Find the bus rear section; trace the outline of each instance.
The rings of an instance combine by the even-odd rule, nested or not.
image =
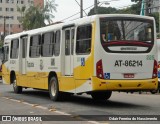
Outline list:
[[[153,18],[144,17],[136,16],[130,17],[128,16],[118,17],[112,16],[114,17],[100,17],[99,22],[99,28],[100,32],[96,39],[94,62],[94,68],[93,87],[93,91],[128,91],[126,92],[133,91],[140,91],[142,90],[149,91],[157,89],[158,80],[157,75],[157,52],[155,36],[156,36],[155,31],[155,23]]]

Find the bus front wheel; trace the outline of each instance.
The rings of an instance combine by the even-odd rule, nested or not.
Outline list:
[[[49,92],[51,100],[56,101],[60,100],[61,96],[61,92],[59,91],[59,87],[57,78],[56,77],[52,77],[50,80],[49,85]]]
[[[95,100],[107,100],[111,97],[112,91],[108,91],[104,92],[95,92],[91,93],[92,98]]]
[[[22,87],[21,86],[17,86],[17,82],[15,74],[12,79],[13,88],[14,92],[18,94],[22,93]]]

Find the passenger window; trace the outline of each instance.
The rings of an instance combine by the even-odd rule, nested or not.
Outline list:
[[[73,56],[74,46],[74,36],[75,30],[73,28],[71,31],[71,53]]]
[[[4,64],[7,60],[8,62],[9,49],[9,47],[8,46],[4,46],[3,49],[3,62]]]
[[[42,56],[44,57],[48,57],[53,56],[54,48],[54,33],[53,32],[49,32],[42,35]]]
[[[56,31],[55,36],[55,41],[54,50],[54,54],[55,56],[59,56],[60,52],[60,42],[61,32],[60,31]]]
[[[65,55],[70,55],[70,30],[66,30],[65,33]]]
[[[76,47],[76,53],[79,54],[89,54],[91,51],[91,39],[92,35],[91,37],[92,31],[92,26],[90,25],[85,25],[83,26],[79,26],[77,30],[77,34]]]
[[[19,40],[17,39],[15,39],[11,41],[11,49],[10,58],[13,59],[17,59],[18,58],[19,46]]]
[[[36,36],[32,36],[30,39],[30,57],[32,58],[36,58],[40,56],[40,54],[41,48],[40,50],[41,46],[41,35],[34,35]]]

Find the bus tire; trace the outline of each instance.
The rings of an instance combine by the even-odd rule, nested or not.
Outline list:
[[[100,92],[95,92],[91,93],[92,98],[95,100],[107,100],[111,97],[112,93],[112,91],[108,91],[102,92],[104,91]]]
[[[157,90],[150,90],[151,94],[156,94],[158,92],[158,88]]]
[[[59,87],[57,78],[56,77],[52,77],[49,82],[49,93],[51,100],[56,101],[62,100],[61,99],[61,92],[59,91]]]
[[[13,88],[14,92],[18,94],[22,93],[22,87],[21,86],[17,86],[17,82],[15,74],[12,79]]]

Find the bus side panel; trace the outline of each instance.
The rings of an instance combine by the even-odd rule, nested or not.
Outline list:
[[[91,53],[88,55],[75,55],[74,60],[74,75],[76,87],[76,93],[87,92],[92,90],[92,84],[91,79],[93,75],[93,69],[94,51],[95,35],[95,26],[96,22],[92,23],[92,35],[91,40],[92,38],[91,43]]]
[[[16,76],[17,78],[17,85],[20,86],[26,87],[30,87],[29,82],[29,80],[27,76],[26,75],[22,75],[20,74]]]
[[[44,87],[44,79],[42,78],[43,74],[45,76],[43,72],[40,68],[41,68],[41,64],[40,64],[42,61],[42,59],[38,58],[27,58],[27,76],[29,79],[29,87],[36,88],[38,88],[43,89]]]
[[[4,64],[2,64],[2,79],[4,84],[10,84],[10,72],[8,68],[9,67],[6,67],[8,62]]]
[[[73,77],[68,77],[64,76],[59,78],[60,79],[59,84],[59,90],[64,92],[68,92],[75,93],[75,82]]]

